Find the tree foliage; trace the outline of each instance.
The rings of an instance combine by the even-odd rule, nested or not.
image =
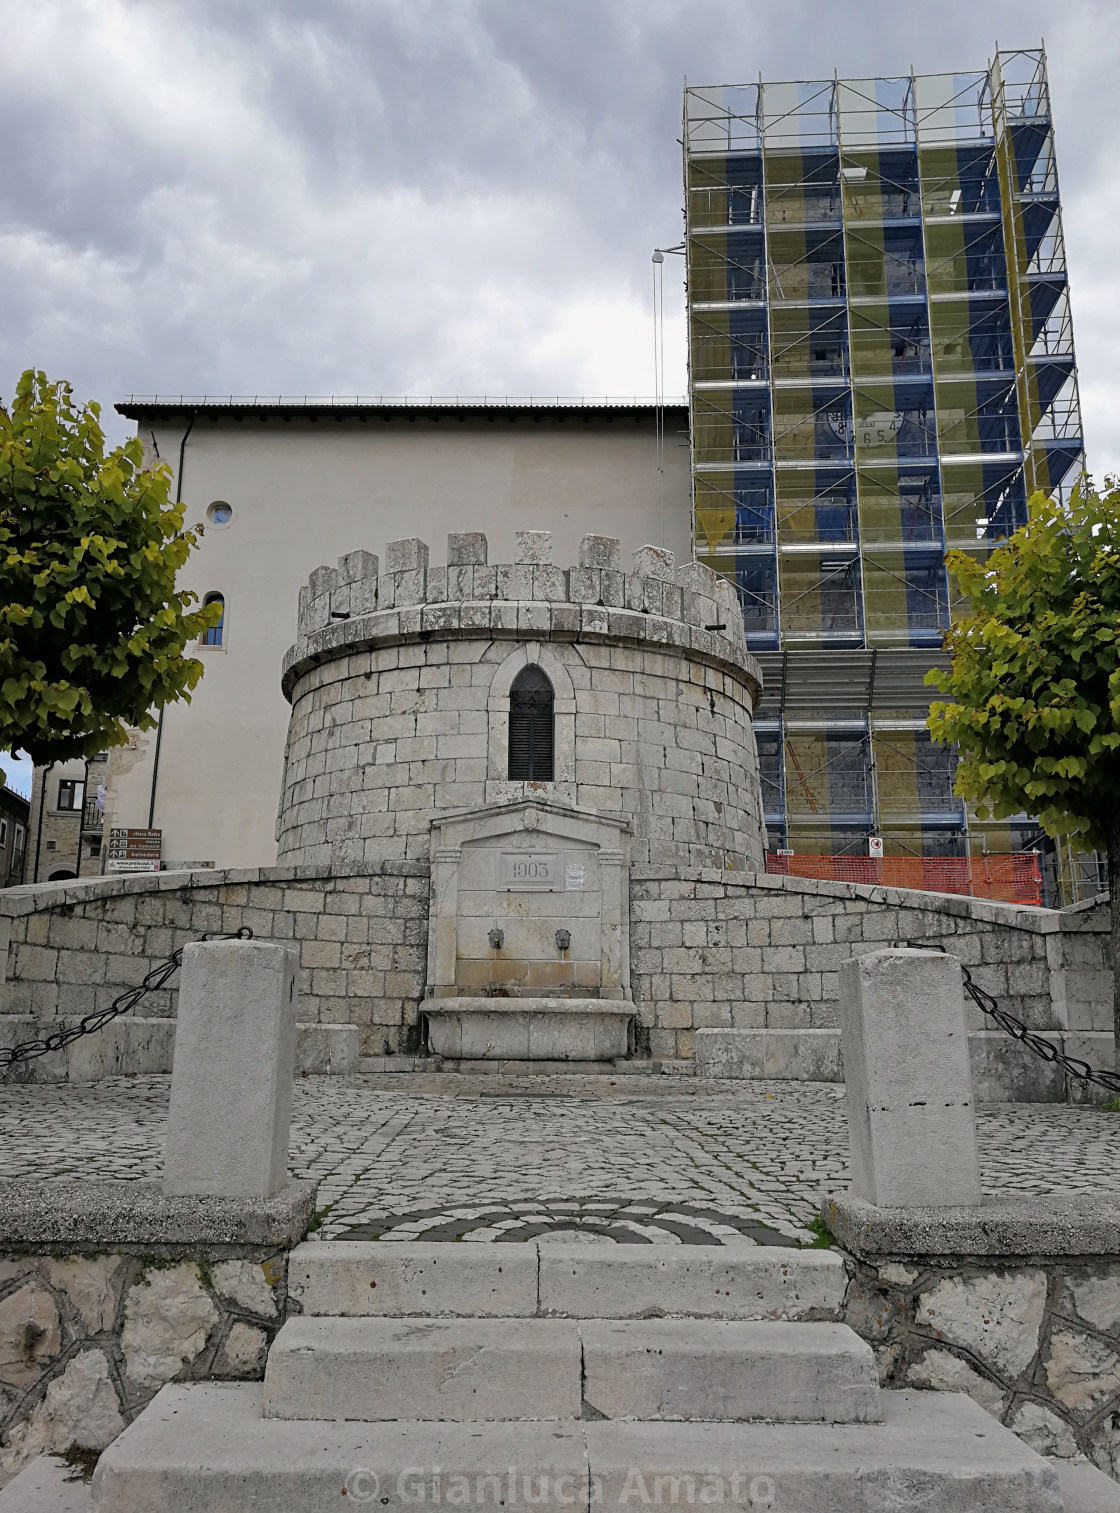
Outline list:
[[[952,700],[932,704],[928,727],[938,740],[959,745],[956,791],[998,818],[1021,812],[1037,816],[1049,836],[1075,836],[1082,848],[1105,850],[1109,866],[1116,1064],[1120,1070],[1120,485],[1110,479],[1106,493],[1079,488],[1067,505],[1036,494],[1029,503],[1027,524],[981,562],[956,551],[946,561],[968,604],[968,612],[955,620],[946,638],[952,669],[932,671],[926,678]]]
[[[950,553],[946,562],[967,604],[967,613],[956,618],[945,639],[952,669],[932,671],[926,678],[951,700],[932,704],[928,726],[937,740],[958,745],[957,793],[978,802],[982,813],[1003,817],[1022,812],[1037,816],[1049,836],[1076,835],[1086,849],[1110,850],[1120,831],[1120,486],[1103,494],[1079,489],[1067,505],[1036,494],[1029,503],[1028,523],[981,561],[961,552]]]
[[[162,705],[188,697],[203,673],[202,661],[185,655],[188,644],[217,622],[220,606],[191,609],[198,597],[175,586],[176,576],[196,546],[199,528],[183,529],[184,507],[169,500],[170,470],[164,465],[145,470],[141,444],[136,437],[106,454],[98,405],[75,406],[69,384],[49,382],[43,372],[24,372],[9,411],[0,405],[0,744],[27,752],[37,764],[85,756],[127,741],[127,727],[151,728]]]

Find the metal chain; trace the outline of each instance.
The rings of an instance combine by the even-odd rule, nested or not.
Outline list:
[[[1042,1035],[1029,1029],[1022,1021],[1005,1009],[999,1007],[997,1000],[985,991],[977,987],[967,966],[960,963],[965,990],[979,1009],[1009,1035],[1020,1042],[1042,1059],[1056,1064],[1076,1079],[1101,1086],[1115,1093],[1120,1093],[1120,1073],[1105,1071],[1094,1067],[1082,1059],[1068,1055]],[[944,946],[912,941],[907,943],[913,949],[938,951],[944,954],[949,954]]]
[[[94,1032],[132,1008],[149,993],[164,986],[180,967],[184,948],[180,947],[168,958],[150,971],[139,984],[119,995],[108,1007],[85,1016],[74,1025],[55,1031],[39,1039],[28,1041],[0,1051],[0,1074],[17,1063],[29,1060],[63,1048],[80,1037]],[[236,931],[217,935],[205,934],[198,938],[202,941],[214,939],[251,939],[254,933],[250,927],[244,926]]]

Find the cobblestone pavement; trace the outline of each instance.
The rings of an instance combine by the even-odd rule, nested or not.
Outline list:
[[[841,1087],[788,1082],[722,1083],[663,1077],[525,1077],[409,1075],[301,1079],[296,1088],[291,1164],[294,1174],[318,1179],[324,1238],[515,1240],[549,1232],[639,1242],[807,1244],[820,1188],[846,1181],[847,1140]],[[170,1079],[138,1076],[87,1086],[8,1086],[0,1088],[0,1178],[149,1178],[159,1176]],[[1120,1191],[1120,1116],[1096,1109],[1014,1104],[981,1110],[979,1120],[983,1181],[988,1192]]]

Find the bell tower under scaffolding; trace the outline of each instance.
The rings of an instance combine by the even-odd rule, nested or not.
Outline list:
[[[982,823],[953,795],[954,754],[928,739],[926,670],[944,661],[940,643],[953,608],[943,557],[952,548],[982,556],[1023,521],[1034,490],[1066,496],[1085,465],[1045,52],[999,50],[989,68],[971,73],[686,88],[684,146],[694,535],[696,555],[735,583],[767,684],[757,729],[771,849],[867,856],[869,837],[882,836],[887,856],[963,857],[1039,846],[1041,833],[1031,817]],[[1051,859],[1051,892],[1072,858]]]

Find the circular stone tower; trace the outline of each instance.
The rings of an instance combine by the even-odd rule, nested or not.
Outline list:
[[[450,812],[535,797],[613,816],[629,823],[631,863],[762,870],[764,849],[759,770],[751,718],[762,677],[746,646],[738,601],[731,585],[695,561],[674,569],[672,553],[649,546],[637,550],[627,573],[615,538],[585,536],[578,567],[553,567],[549,532],[521,532],[513,565],[489,565],[483,534],[449,535],[446,567],[429,567],[428,547],[416,538],[389,543],[380,576],[377,556],[359,550],[315,571],[300,595],[298,638],[284,660],[283,687],[292,707],[278,822],[278,862],[329,866],[339,872],[369,870],[389,857],[428,861],[431,821]]]

